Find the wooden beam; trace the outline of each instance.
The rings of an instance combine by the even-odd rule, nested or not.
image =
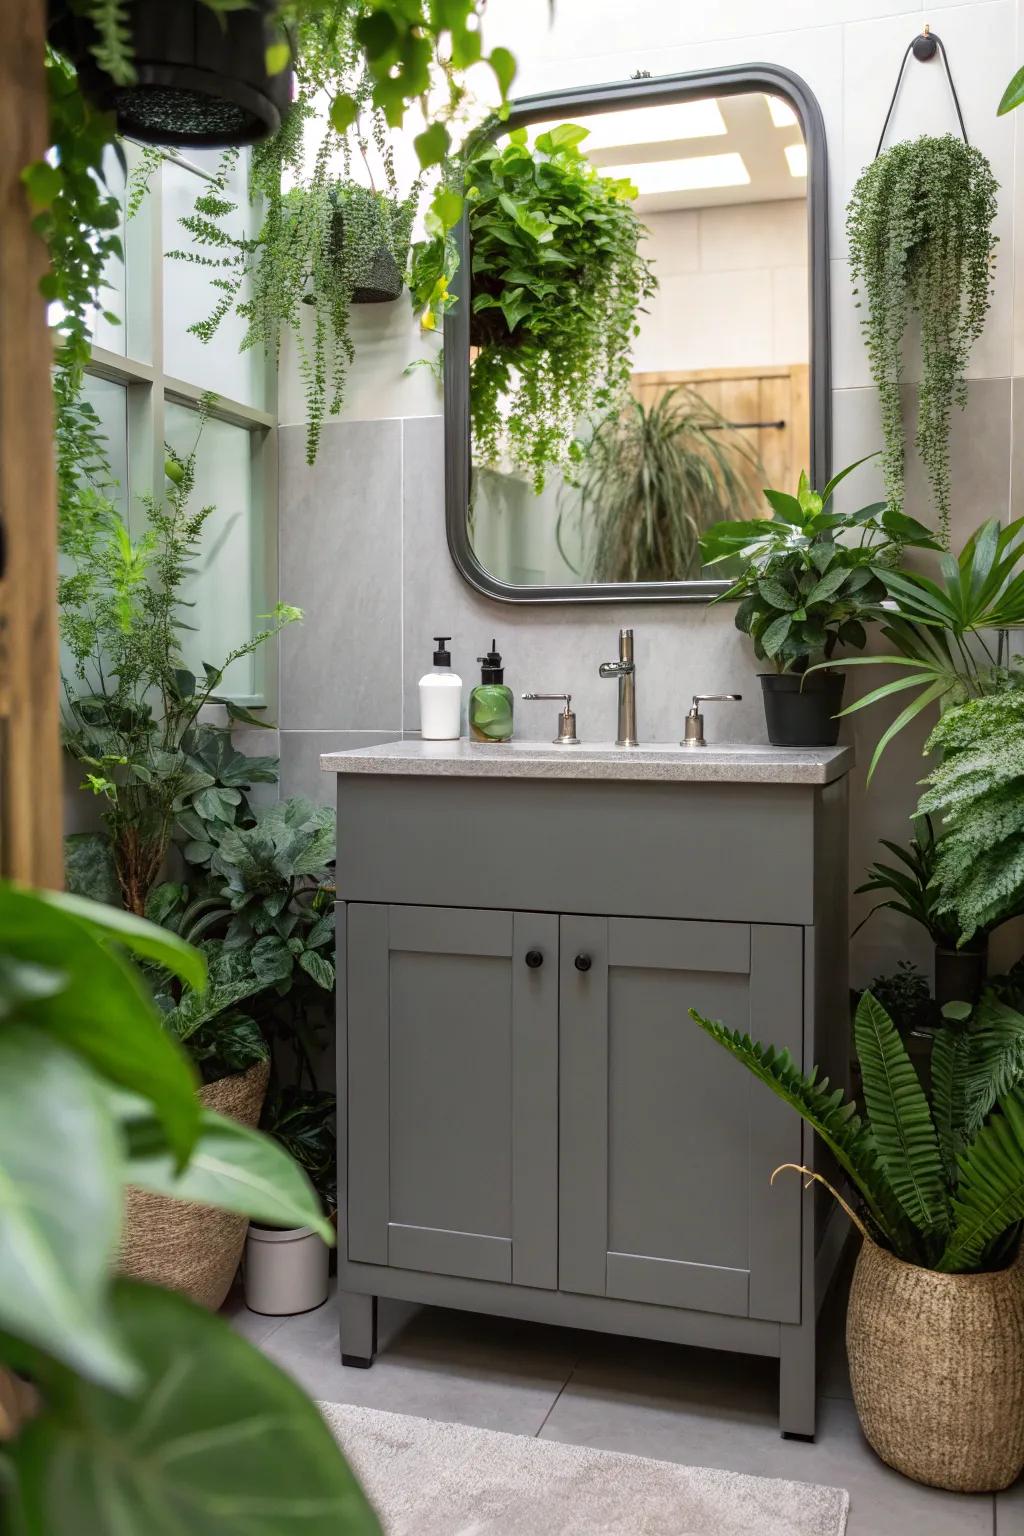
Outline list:
[[[56,494],[50,373],[52,353],[38,282],[46,267],[45,247],[33,232],[20,174],[24,166],[44,156],[48,143],[48,112],[44,72],[46,0],[23,0],[4,6],[4,46],[0,51],[0,513],[5,557],[0,602],[0,875],[56,889],[63,885],[59,719],[59,659],[56,600]]]

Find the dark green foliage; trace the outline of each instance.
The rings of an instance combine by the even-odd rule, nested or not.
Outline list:
[[[935,881],[939,894],[935,910],[950,915],[966,941],[1024,911],[1024,682],[997,694],[970,700],[945,712],[932,733],[925,750],[943,753],[943,761],[928,776],[919,809],[943,817],[944,830],[936,858]]]
[[[772,489],[763,492],[772,509],[772,518],[729,521],[714,525],[701,536],[700,546],[706,565],[742,558],[745,568],[726,593],[714,601],[740,599],[735,618],[736,627],[750,635],[758,660],[770,660],[778,672],[803,673],[817,657],[828,663],[839,644],[862,649],[867,639],[864,625],[887,592],[881,574],[903,544],[934,548],[931,535],[913,520],[879,502],[846,515],[827,511],[836,487],[858,464],[853,464],[833,477],[821,493],[812,490],[803,472],[796,496]]]
[[[846,218],[855,294],[863,287],[867,308],[863,329],[872,375],[879,394],[885,443],[883,466],[889,503],[900,510],[904,496],[904,436],[901,397],[903,339],[912,314],[921,324],[922,379],[918,387],[917,447],[932,490],[942,544],[948,548],[950,499],[949,426],[952,406],[966,406],[966,367],[972,345],[981,333],[989,305],[993,273],[997,184],[984,154],[951,134],[894,144],[866,167],[854,189]]]
[[[761,466],[742,437],[727,430],[727,422],[692,388],[670,388],[649,407],[634,399],[599,424],[566,488],[572,509],[559,516],[559,543],[564,518],[579,524],[585,576],[594,582],[675,580],[698,575],[700,567],[699,537],[717,520],[743,518],[751,509],[750,478]]]
[[[949,1273],[998,1267],[1016,1240],[1024,1214],[1024,1020],[988,995],[973,1013],[966,1005],[950,1004],[935,1039],[932,1062],[932,1095],[930,1104],[891,1018],[870,992],[864,992],[856,1013],[855,1042],[863,1080],[867,1119],[863,1123],[838,1089],[829,1094],[827,1079],[818,1083],[816,1067],[804,1075],[788,1056],[689,1010],[694,1021],[799,1113],[828,1146],[860,1195],[874,1236],[905,1261]]]
[[[915,965],[907,961],[899,961],[896,972],[889,974],[880,974],[872,979],[867,989],[890,1017],[902,1035],[932,1031],[939,1023],[939,1014],[926,977]]]
[[[926,929],[933,943],[946,948],[956,947],[962,931],[956,920],[940,911],[941,895],[934,883],[940,845],[930,815],[918,815],[913,818],[914,835],[906,848],[885,838],[880,842],[904,868],[878,861],[868,867],[869,879],[855,889],[854,894],[881,892],[892,892],[891,897],[877,903],[852,932],[857,933],[875,912],[884,909],[896,911]]]
[[[567,122],[540,134],[531,150],[525,128],[510,132],[501,143],[479,142],[464,166],[465,195],[469,210],[472,274],[471,341],[479,349],[471,365],[471,406],[474,461],[489,468],[521,470],[540,492],[550,469],[566,469],[581,456],[576,434],[580,417],[598,422],[622,404],[630,379],[632,342],[638,331],[638,312],[655,289],[655,279],[637,246],[644,231],[631,206],[637,190],[630,183],[597,173],[579,149],[589,130]],[[417,309],[446,308],[451,249],[442,221],[436,222],[428,244],[414,252],[413,302]]]
[[[271,1094],[266,1104],[261,1121],[261,1128],[281,1144],[289,1154],[305,1171],[327,1212],[337,1209],[337,1183],[335,1119],[336,1101],[334,1094],[321,1089],[286,1086]]]

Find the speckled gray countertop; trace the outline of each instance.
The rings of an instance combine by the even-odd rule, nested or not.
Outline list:
[[[519,740],[500,745],[483,744],[464,739],[457,741],[406,740],[320,756],[322,770],[343,774],[403,776],[503,777],[523,778],[824,785],[846,774],[854,764],[853,751],[847,747],[793,748],[719,743],[702,748],[686,748],[672,744],[645,744],[635,748],[618,748],[611,744],[587,743],[565,748],[546,742]]]

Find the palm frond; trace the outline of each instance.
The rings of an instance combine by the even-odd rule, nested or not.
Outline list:
[[[910,1222],[927,1236],[948,1228],[946,1186],[936,1130],[925,1094],[903,1043],[887,1013],[869,992],[864,992],[857,1009],[854,1028],[857,1053],[862,1072],[865,1103],[874,1141],[887,1178]]]
[[[987,1254],[1024,1218],[1024,1089],[1019,1087],[999,1101],[998,1106],[960,1158],[960,1181],[953,1199],[953,1222],[946,1247],[935,1266],[940,1272],[951,1273],[975,1270],[983,1265]]]
[[[839,1088],[830,1091],[827,1077],[818,1081],[816,1068],[806,1075],[794,1063],[788,1051],[757,1043],[744,1033],[732,1030],[690,1009],[690,1017],[715,1041],[724,1047],[813,1127],[857,1188],[880,1235],[899,1254],[911,1259],[921,1256],[921,1244],[880,1161],[875,1140]]]
[[[932,1110],[945,1172],[951,1188],[955,1186],[959,1175],[959,1158],[967,1143],[965,1081],[970,1051],[970,1038],[968,1030],[961,1021],[946,1019],[933,1040],[931,1063]]]

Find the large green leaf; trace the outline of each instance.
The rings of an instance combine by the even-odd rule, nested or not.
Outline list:
[[[937,1136],[925,1094],[903,1043],[886,1011],[867,990],[858,1004],[854,1027],[856,1050],[862,1073],[865,1104],[877,1152],[890,1184],[912,1225],[927,1234],[948,1228],[947,1190]]]
[[[860,1120],[852,1103],[844,1102],[842,1089],[829,1090],[828,1078],[817,1079],[817,1067],[806,1075],[795,1065],[789,1053],[755,1042],[742,1032],[730,1030],[690,1009],[692,1019],[807,1121],[827,1145],[859,1191],[880,1234],[898,1254],[912,1260],[920,1254],[919,1238],[909,1223],[882,1165],[869,1128]]]
[[[945,1273],[975,1270],[983,1265],[988,1249],[1024,1218],[1024,1089],[1019,1088],[1001,1100],[998,1107],[960,1159],[960,1180],[953,1202],[953,1223],[946,1248],[936,1267]]]
[[[44,1416],[29,1423],[17,1441],[5,1448],[9,1471],[12,1536],[303,1536],[380,1536],[379,1524],[314,1404],[282,1371],[220,1319],[167,1291],[122,1281],[114,1289],[114,1313],[146,1380],[138,1397],[123,1398],[71,1378],[60,1383]]]
[[[932,1110],[946,1176],[950,1186],[955,1186],[959,1175],[959,1157],[966,1143],[966,1101],[965,1086],[970,1050],[969,1032],[960,1021],[947,1018],[936,1034],[933,1044],[931,1060]]]
[[[206,1109],[202,1117],[200,1137],[186,1168],[178,1174],[169,1152],[162,1144],[156,1122],[130,1122],[127,1127],[129,1154],[126,1178],[132,1183],[160,1194],[236,1212],[267,1225],[287,1228],[311,1226],[330,1244],[334,1241],[334,1229],[323,1215],[316,1195],[304,1172],[273,1139]]]
[[[121,1216],[121,1158],[116,1128],[94,1075],[80,1059],[38,1031],[17,1023],[0,1027],[0,1086],[4,1098],[0,1122],[0,1328],[108,1387],[122,1390],[136,1381],[135,1371],[109,1316],[107,1302],[109,1269],[117,1245]]]
[[[78,1053],[106,1080],[147,1097],[159,1115],[179,1161],[185,1160],[198,1131],[199,1113],[195,1095],[196,1079],[188,1060],[161,1027],[148,992],[135,968],[107,940],[112,937],[181,973],[202,979],[206,962],[179,939],[126,914],[76,898],[31,892],[9,885],[0,885],[0,932],[3,951],[11,958],[46,967],[57,961],[67,984],[59,994],[32,999],[19,1006],[18,1019]]]

